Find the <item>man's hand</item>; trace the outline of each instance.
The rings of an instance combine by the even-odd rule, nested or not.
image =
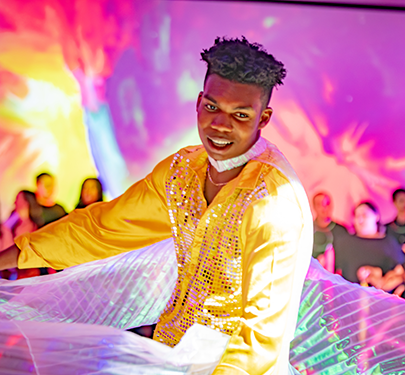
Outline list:
[[[20,252],[19,248],[15,245],[13,245],[0,252],[0,270],[3,270],[12,268],[16,268],[18,264],[18,259]]]

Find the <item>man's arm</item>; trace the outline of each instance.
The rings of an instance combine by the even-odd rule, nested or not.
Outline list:
[[[18,255],[19,257],[20,252],[19,248],[15,245],[13,245],[2,251],[0,253],[0,271],[3,270],[17,267]]]
[[[298,252],[303,249],[304,216],[287,181],[275,195],[261,199],[247,210],[244,216],[240,233],[243,253],[242,294],[243,315],[238,328],[231,338],[219,365],[214,372],[215,375],[238,375],[242,374],[257,375],[266,373],[281,374],[287,365],[291,329],[295,328],[297,313],[296,309],[299,303],[303,279],[307,271],[312,249],[310,241],[312,237],[311,226],[312,222],[310,217],[308,231],[305,227],[307,241],[305,261],[298,265]],[[287,198],[292,196],[292,200]]]
[[[82,210],[77,210],[55,222],[48,225],[35,232],[16,238],[15,243],[21,251],[18,257],[18,268],[52,267],[50,268],[61,269],[83,263],[116,255],[120,253],[138,249],[171,237],[170,219],[167,210],[164,183],[171,161],[170,157],[158,165],[151,174],[144,179],[133,185],[121,196],[110,202],[96,203]]]

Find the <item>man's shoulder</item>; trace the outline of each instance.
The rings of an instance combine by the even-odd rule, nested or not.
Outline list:
[[[157,165],[164,169],[166,169],[169,165],[173,166],[173,164],[177,165],[180,163],[190,164],[192,166],[206,162],[206,151],[202,145],[197,145],[195,146],[189,146],[182,148],[173,154],[172,154]]]
[[[289,161],[285,157],[281,151],[277,147],[277,146],[267,140],[266,141],[266,147],[265,151],[258,156],[254,160],[273,167],[290,182],[294,181],[301,185],[301,183]],[[272,169],[273,168],[269,168],[268,170],[269,174]]]
[[[171,156],[180,156],[185,157],[185,156],[198,159],[201,155],[206,153],[205,149],[204,149],[203,145],[191,145],[183,148],[182,148],[174,154]]]
[[[152,172],[149,176],[157,180],[164,181],[167,177],[167,176],[173,168],[181,163],[185,164],[186,163],[191,162],[191,165],[194,165],[204,158],[203,155],[206,154],[204,147],[201,145],[196,146],[189,146],[182,148],[159,162],[155,167]]]
[[[204,148],[203,145],[190,145],[192,146],[187,146],[180,149],[176,152],[170,155],[166,158],[161,161],[160,163],[167,161],[170,161],[180,156],[181,158],[187,156],[193,156],[195,155],[197,157],[204,153],[206,153]]]
[[[203,145],[189,145],[191,146],[187,146],[179,150],[179,154],[180,152],[189,154],[190,153],[205,151]]]

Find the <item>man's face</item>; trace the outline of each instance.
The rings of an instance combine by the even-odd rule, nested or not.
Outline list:
[[[200,93],[197,102],[198,124],[199,135],[204,146],[208,154],[216,160],[226,160],[240,155],[249,150],[259,137],[260,130],[266,126],[270,119],[272,111],[270,108],[263,109],[263,92],[261,88],[255,85],[238,83],[223,78],[215,74],[208,76],[205,84],[204,91]]]
[[[399,214],[405,212],[405,193],[400,192],[400,193],[397,194],[395,199],[394,204]]]
[[[315,197],[313,202],[314,210],[318,218],[323,219],[331,219],[332,213],[332,204],[331,200],[329,196],[324,194],[320,194]]]
[[[48,176],[44,174],[39,180],[37,184],[37,195],[42,198],[47,199],[52,197],[54,192],[54,181],[53,177]]]

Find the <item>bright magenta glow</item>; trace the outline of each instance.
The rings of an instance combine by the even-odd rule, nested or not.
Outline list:
[[[375,201],[382,211],[383,220],[390,220],[395,211],[390,203],[391,190],[405,183],[405,149],[403,145],[405,82],[403,71],[405,64],[405,39],[391,36],[405,34],[405,13],[282,5],[259,3],[106,0],[70,1],[35,0],[27,2],[8,0],[0,5],[0,171],[2,218],[9,214],[17,191],[23,188],[33,188],[35,174],[48,170],[56,175],[59,187],[58,199],[69,211],[77,202],[83,178],[99,174],[110,197],[120,194],[130,184],[146,174],[157,161],[187,144],[199,142],[196,130],[195,100],[202,87],[205,67],[199,59],[200,50],[210,46],[217,35],[241,36],[261,43],[287,66],[288,74],[285,85],[274,91],[272,101],[274,116],[263,134],[283,151],[295,168],[310,196],[320,190],[330,191],[334,201],[335,217],[342,221],[351,221],[351,208],[360,200],[369,198]]]

